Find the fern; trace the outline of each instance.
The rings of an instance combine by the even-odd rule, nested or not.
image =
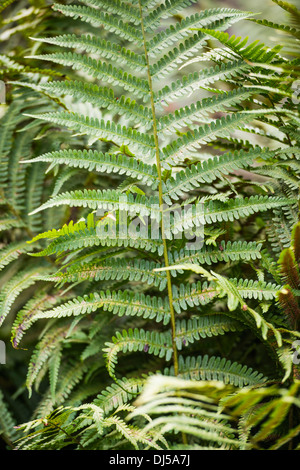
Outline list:
[[[240,397],[246,386],[249,396],[270,380],[289,382],[298,369],[292,367],[291,345],[296,337],[297,321],[289,315],[296,304],[295,291],[299,290],[297,231],[290,233],[298,218],[299,184],[298,112],[293,93],[293,83],[298,74],[295,62],[292,68],[278,46],[269,48],[259,41],[250,42],[225,32],[233,24],[253,14],[219,7],[179,19],[180,12],[193,4],[190,0],[143,1],[93,0],[66,5],[53,4],[54,15],[76,28],[59,35],[43,33],[25,59],[41,64],[50,63],[62,76],[49,76],[37,81],[23,72],[14,85],[26,89],[29,102],[13,102],[1,127],[0,141],[3,157],[0,173],[3,203],[10,210],[3,223],[4,228],[26,226],[26,241],[13,238],[0,257],[1,267],[17,260],[21,250],[30,265],[7,281],[1,295],[0,322],[4,321],[19,294],[33,285],[39,286],[37,296],[22,305],[13,324],[11,340],[17,348],[25,332],[46,323],[29,362],[26,385],[30,393],[47,384],[47,390],[36,411],[35,420],[21,427],[27,432],[20,445],[25,449],[61,449],[70,444],[77,449],[152,448],[159,449],[184,444],[232,449],[256,447],[273,429],[278,410],[251,442],[248,438],[255,422],[243,415],[238,423],[231,423],[236,413],[219,415],[216,402],[222,397]],[[154,394],[140,417],[135,396],[143,391],[147,377],[160,371],[165,375],[154,378],[177,392],[157,398]],[[32,153],[32,142],[38,143],[53,133],[52,144]],[[298,38],[297,29],[262,22],[261,27],[271,26]],[[272,402],[263,405],[256,415],[265,420],[264,410],[271,410]],[[24,134],[14,132],[19,123],[26,124]],[[147,412],[160,415],[142,424]],[[261,360],[265,350],[271,354],[268,364]],[[181,382],[184,396],[176,395]],[[241,429],[243,421],[247,423],[244,434]],[[290,424],[291,434],[298,434]],[[36,96],[43,98],[37,106]]]

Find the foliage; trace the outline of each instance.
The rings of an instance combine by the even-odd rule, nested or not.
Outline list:
[[[292,347],[299,336],[299,261],[300,225],[298,221],[299,179],[299,118],[295,82],[299,79],[298,28],[257,20],[262,29],[270,27],[288,35],[289,50],[230,35],[230,26],[241,21],[253,20],[252,13],[229,8],[200,9],[187,0],[168,0],[162,4],[146,0],[131,1],[81,0],[78,5],[66,2],[41,11],[48,19],[49,28],[31,40],[27,56],[14,63],[7,52],[1,61],[13,91],[0,126],[3,246],[0,252],[0,266],[4,269],[0,299],[0,322],[8,325],[14,349],[32,333],[33,338],[25,385],[32,399],[41,394],[33,414],[19,426],[25,434],[14,445],[22,449],[122,449],[211,448],[234,449],[299,447],[299,370]],[[296,17],[299,13],[285,2],[275,2]],[[54,24],[57,18],[66,26],[63,36]],[[13,432],[2,429],[10,446]]]

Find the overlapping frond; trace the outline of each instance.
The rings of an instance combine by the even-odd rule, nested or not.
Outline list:
[[[217,380],[240,387],[247,385],[254,385],[261,384],[268,379],[262,376],[264,375],[252,369],[237,363],[233,363],[225,358],[215,357],[209,357],[206,355],[202,356],[185,358],[180,355],[179,362],[179,376],[184,379],[201,380]],[[172,368],[168,374],[172,375]]]
[[[95,171],[101,173],[118,173],[121,175],[125,175],[138,180],[154,189],[156,189],[158,182],[156,167],[153,165],[149,165],[140,161],[140,162],[121,153],[113,154],[105,153],[95,150],[82,150],[70,149],[46,153],[31,160],[28,162],[36,162],[40,161],[50,163],[48,171],[57,165],[67,165],[73,168],[83,168],[90,172]]]
[[[29,391],[48,381],[49,386],[34,416],[48,416],[52,440],[48,438],[43,421],[32,422],[28,428],[42,425],[43,431],[33,436],[39,448],[64,448],[65,442],[79,448],[102,449],[126,445],[136,448],[168,446],[164,431],[175,432],[174,445],[178,445],[180,432],[191,436],[196,446],[208,440],[215,446],[247,447],[249,430],[241,432],[242,424],[231,427],[228,415],[216,415],[214,407],[192,403],[190,396],[167,396],[147,408],[163,412],[158,421],[135,413],[135,397],[142,392],[148,375],[162,368],[171,388],[177,386],[176,377],[184,379],[184,388],[195,381],[193,392],[213,394],[211,404],[227,393],[238,393],[235,388],[258,387],[268,379],[255,368],[261,361],[260,344],[270,352],[274,364],[262,368],[278,381],[298,376],[299,370],[293,366],[290,345],[297,336],[299,279],[298,229],[291,233],[298,218],[299,190],[299,139],[295,128],[299,125],[293,82],[297,74],[297,64],[280,55],[280,44],[270,49],[260,42],[229,35],[226,31],[233,24],[253,14],[227,8],[214,8],[183,17],[181,11],[192,6],[192,0],[112,0],[81,0],[76,4],[53,4],[53,9],[76,27],[49,38],[46,26],[38,48],[31,49],[28,59],[52,63],[56,71],[33,83],[31,71],[5,57],[1,62],[20,77],[15,85],[28,87],[29,107],[22,98],[12,102],[0,123],[0,154],[1,223],[6,243],[0,247],[0,263],[6,283],[0,296],[0,324],[4,321],[19,295],[29,289],[13,323],[11,341],[17,349],[25,333],[46,324],[30,361],[26,385]],[[26,257],[28,265],[6,280],[7,266]],[[261,21],[261,26],[271,27],[298,39],[298,29]],[[200,245],[188,246],[191,231],[201,239]],[[54,145],[47,148],[43,140],[53,133]],[[271,402],[254,411],[263,417]],[[251,341],[251,354],[238,346]],[[28,435],[23,444],[28,450],[32,446]],[[47,266],[38,262],[37,257],[47,257]],[[67,402],[71,408],[53,411]],[[33,287],[42,285],[31,299]],[[132,422],[123,418],[130,411]],[[214,272],[205,270],[214,263]],[[37,106],[35,96],[43,97]],[[21,226],[27,235],[21,239]],[[62,428],[54,432],[56,422]],[[21,123],[23,132],[15,131]]]

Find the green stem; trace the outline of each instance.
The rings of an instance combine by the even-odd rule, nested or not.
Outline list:
[[[71,440],[80,447],[81,450],[84,450],[84,448],[81,443],[80,443],[78,439],[71,435],[65,430],[60,426],[54,422],[50,420],[46,420],[48,421],[46,422],[55,428],[56,428],[62,432]]]
[[[161,220],[160,224],[164,253],[165,267],[169,267],[168,251],[166,238],[165,238],[163,214],[163,197],[162,176],[160,158],[160,154],[158,138],[156,118],[155,105],[153,95],[153,88],[148,53],[146,43],[146,38],[143,20],[143,16],[141,0],[139,0],[139,6],[141,21],[141,26],[143,38],[145,58],[146,59],[148,79],[150,94],[152,116],[153,118],[153,132],[155,145],[156,163],[159,182],[158,186],[159,198],[159,203],[161,214]],[[173,304],[171,273],[168,269],[166,272],[167,278],[167,286],[169,303],[171,320],[172,340],[172,344],[174,363],[174,373],[176,377],[178,374],[178,355],[175,337],[176,328],[175,321],[175,314]]]

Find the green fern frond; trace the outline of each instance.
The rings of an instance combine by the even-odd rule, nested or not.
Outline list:
[[[55,298],[43,292],[41,292],[28,301],[24,306],[18,313],[14,322],[11,329],[11,342],[14,348],[18,348],[19,345],[25,333],[30,327],[35,320],[34,319],[35,315],[39,314],[39,312],[50,308],[53,304],[55,302]]]
[[[14,242],[8,245],[0,250],[0,270],[1,270],[6,266],[13,261],[17,259],[23,254],[32,251],[32,247],[28,246],[27,242],[26,241],[22,241],[20,242]]]
[[[299,29],[294,28],[284,24],[280,24],[264,19],[265,20],[254,19],[256,20],[252,19],[251,20],[258,24],[280,31],[282,31],[288,34],[293,36],[298,39],[300,39],[300,34]]]
[[[193,28],[210,25],[216,21],[227,21],[224,25],[224,29],[236,22],[251,15],[249,12],[242,12],[236,9],[222,8],[215,8],[202,11],[185,18],[181,19],[181,21],[154,35],[149,41],[147,45],[149,50],[150,55],[154,55],[183,38],[191,34]]]
[[[120,49],[115,43],[107,41],[104,39],[97,38],[96,36],[86,35],[77,36],[74,34],[67,34],[49,38],[33,38],[37,41],[55,45],[64,48],[71,48],[80,49],[89,53],[93,53],[98,54],[107,59],[113,60],[117,63],[123,63],[138,71],[144,70],[146,66],[145,59],[143,56],[137,54],[129,49],[123,48]]]
[[[38,253],[33,253],[32,256],[49,256],[55,254],[58,256],[63,254],[66,255],[68,251],[80,250],[84,248],[100,246],[113,247],[129,247],[136,250],[141,249],[153,253],[157,253],[162,256],[163,250],[162,242],[160,239],[156,240],[153,240],[147,237],[145,238],[138,236],[137,237],[131,236],[122,237],[117,234],[113,234],[109,232],[105,233],[97,230],[97,227],[93,228],[89,228],[81,229],[80,232],[75,232],[71,234],[59,237],[49,244],[47,248]]]
[[[271,157],[273,153],[265,151],[259,148],[255,148],[250,151],[241,151],[229,152],[219,156],[205,160],[189,167],[184,171],[177,172],[175,177],[171,177],[166,181],[164,191],[164,197],[166,202],[170,204],[170,199],[176,200],[186,192],[193,190],[198,187],[199,183],[210,183],[216,179],[228,174],[240,168],[245,168],[250,165],[257,158],[263,157],[267,159],[268,153]]]
[[[5,217],[1,219],[0,220],[0,232],[9,230],[12,228],[24,228],[25,224],[21,219],[14,217]]]
[[[59,374],[62,358],[62,353],[59,349],[58,352],[51,357],[49,361],[49,373],[50,391],[52,396],[52,400],[55,404],[55,397]]]
[[[181,284],[178,289],[175,285],[173,288],[173,303],[175,310],[179,313],[183,310],[201,305],[205,305],[217,297],[221,293],[214,282],[209,283],[205,282],[202,284],[199,280],[197,283],[187,284]],[[248,299],[269,300],[274,299],[282,287],[274,283],[262,281],[256,281],[245,279],[230,279],[230,281],[235,287],[242,298]]]
[[[17,432],[15,428],[15,421],[9,409],[4,396],[0,389],[0,435],[8,445],[12,447],[12,443],[16,438]]]
[[[110,140],[118,146],[123,145],[127,145],[131,148],[139,153],[139,160],[144,161],[149,164],[153,160],[154,152],[154,141],[153,137],[139,132],[132,128],[116,124],[112,121],[105,121],[101,119],[80,115],[73,113],[68,113],[63,112],[59,113],[53,113],[31,116],[46,121],[51,122],[55,124],[65,126],[73,130],[82,132],[94,138],[103,139],[106,141]]]
[[[294,16],[299,19],[300,17],[299,11],[298,10],[296,6],[289,2],[284,1],[280,0],[271,0],[283,9],[285,10],[293,16]]]
[[[181,160],[188,157],[204,144],[213,140],[217,137],[222,137],[226,136],[234,129],[238,128],[248,121],[253,119],[253,116],[245,113],[236,113],[222,118],[215,121],[210,124],[205,124],[197,129],[188,132],[181,137],[162,149],[163,160],[164,164],[173,165],[177,164]]]
[[[42,340],[38,345],[32,355],[28,369],[27,377],[26,381],[26,385],[30,394],[31,394],[32,386],[38,374],[46,362],[50,357],[52,353],[58,349],[60,344],[64,339],[67,333],[69,326],[57,327],[53,328],[45,334]]]
[[[119,0],[115,0],[113,3],[107,0],[80,0],[81,2],[90,6],[94,6],[100,9],[100,10],[104,10],[113,14],[127,19],[134,24],[140,25],[140,18],[139,11],[137,7],[133,5],[132,6],[125,2]]]
[[[41,161],[50,163],[48,171],[57,165],[63,164],[75,168],[83,168],[91,172],[94,171],[101,173],[118,173],[121,175],[129,176],[140,181],[145,184],[149,185],[152,189],[156,189],[158,182],[156,167],[140,162],[121,153],[115,154],[104,153],[94,150],[82,150],[70,149],[46,153],[27,162],[37,162]]]
[[[198,318],[193,318],[186,321],[186,320],[177,321],[176,326],[175,342],[179,351],[191,343],[209,337],[223,335],[227,332],[233,332],[242,330],[243,326],[236,321],[228,318],[224,315],[212,314],[210,315],[203,315]]]
[[[146,377],[139,377],[135,378],[124,378],[118,381],[118,384],[114,383],[110,385],[98,395],[94,402],[98,406],[103,409],[105,414],[109,413],[113,409],[126,403],[136,396],[141,391],[146,380]]]
[[[109,88],[102,88],[94,84],[86,83],[78,81],[70,81],[63,82],[52,82],[39,85],[42,89],[51,94],[60,95],[65,94],[70,95],[84,102],[88,102],[97,107],[104,107],[135,122],[142,123],[148,129],[152,123],[152,116],[149,108],[136,103],[136,102],[128,97],[121,96],[120,98],[115,97],[113,89]]]
[[[111,65],[92,58],[75,53],[68,52],[70,53],[58,53],[33,56],[27,57],[29,58],[49,61],[66,66],[70,66],[75,70],[80,70],[85,72],[94,77],[112,84],[121,86],[126,90],[134,93],[137,98],[143,98],[146,102],[149,92],[148,83],[146,80],[139,78]]]
[[[188,76],[184,76],[182,79],[167,85],[154,94],[156,103],[163,101],[168,103],[176,98],[180,98],[195,91],[201,87],[208,85],[221,80],[232,78],[237,74],[244,72],[249,66],[242,61],[233,61],[226,64],[218,65],[209,68],[199,72],[190,73]]]
[[[0,132],[0,150],[1,154],[0,175],[0,187],[3,187],[7,179],[8,175],[8,167],[9,163],[8,156],[13,144],[13,134],[15,126],[23,106],[18,100],[12,104],[1,119],[0,121],[1,125]]]
[[[267,380],[262,374],[252,369],[235,362],[233,363],[225,358],[203,355],[205,356],[191,357],[179,357],[179,376],[185,379],[198,380],[218,380],[241,388],[248,385],[254,385],[261,384]],[[166,375],[173,375],[173,370],[172,367],[166,370]]]
[[[134,330],[130,329],[127,331],[123,329],[122,333],[116,331],[116,336],[112,338],[113,343],[106,343],[106,347],[103,351],[105,355],[107,363],[107,368],[109,373],[112,378],[116,379],[115,370],[117,362],[117,357],[120,352],[124,353],[142,351],[162,358],[164,357],[167,361],[171,359],[173,353],[171,335],[169,332],[164,333],[153,331],[146,331],[142,329],[135,328]]]
[[[102,280],[127,280],[135,282],[142,282],[157,287],[161,290],[164,290],[167,281],[166,274],[154,272],[153,270],[161,266],[157,263],[141,259],[130,260],[122,259],[108,259],[101,261],[96,261],[88,263],[83,263],[79,266],[71,267],[66,270],[66,272],[59,272],[51,276],[42,276],[38,278],[41,280],[50,281],[62,284],[69,282],[76,282],[91,279],[95,281]]]
[[[183,310],[186,310],[195,306],[205,305],[214,299],[218,294],[218,292],[214,283],[207,284],[206,280],[203,284],[198,281],[197,283],[187,284],[182,284],[178,287],[173,285],[173,305],[176,312],[179,313]]]
[[[6,283],[3,290],[0,295],[0,324],[1,326],[9,312],[15,300],[20,293],[35,283],[37,280],[35,276],[40,275],[48,271],[48,268],[45,268],[37,266],[32,266],[29,268],[25,269],[14,276]]]
[[[171,221],[169,229],[171,233],[176,234],[190,228],[195,227],[203,226],[203,224],[210,224],[218,222],[224,222],[233,221],[240,218],[248,216],[255,213],[287,206],[296,203],[298,200],[271,196],[258,196],[243,197],[236,197],[235,199],[231,199],[226,203],[210,200],[208,204],[198,205],[200,206],[194,205],[188,208],[182,216],[175,216]]]
[[[52,8],[56,11],[63,13],[64,15],[75,19],[79,18],[85,22],[90,23],[94,26],[102,26],[109,31],[127,40],[138,44],[142,44],[142,35],[140,29],[137,28],[124,22],[120,19],[115,17],[108,13],[88,7],[83,6],[71,5],[54,4]]]
[[[46,209],[62,205],[68,205],[71,207],[87,207],[94,210],[99,209],[106,211],[126,210],[131,215],[141,214],[139,216],[146,216],[150,215],[157,220],[159,216],[157,208],[158,202],[157,197],[153,196],[147,197],[139,194],[135,197],[131,194],[124,196],[122,192],[115,190],[89,190],[85,189],[84,191],[78,190],[71,192],[63,193],[53,197],[47,202],[32,212],[33,214]]]
[[[189,6],[193,14],[198,7],[189,0],[78,0],[77,4],[53,5],[53,10],[27,9],[8,19],[3,35],[14,35],[15,41],[4,41],[0,75],[8,82],[8,99],[0,121],[0,227],[3,231],[0,253],[2,292],[0,296],[0,325],[8,314],[17,312],[11,328],[11,346],[18,349],[22,341],[36,344],[29,363],[26,385],[30,395],[35,387],[38,403],[30,422],[21,426],[26,435],[19,444],[21,449],[153,449],[183,448],[253,449],[279,447],[290,440],[273,435],[279,421],[289,438],[299,434],[286,412],[298,392],[299,369],[293,362],[292,349],[299,325],[299,233],[298,220],[300,159],[296,81],[298,72],[297,47],[298,30],[292,21],[288,27],[262,20],[261,26],[276,28],[295,50],[289,61],[283,44],[272,47],[228,34],[228,28],[239,20],[252,18],[253,13],[227,8],[213,8],[184,17]],[[52,63],[53,70],[28,66],[11,59],[33,32],[46,37],[28,47],[28,59]],[[283,391],[278,402],[273,398],[281,387],[259,387],[269,379],[255,369],[266,347],[271,356],[262,368],[272,381],[292,381],[295,388]],[[188,243],[191,233],[204,243],[193,250]],[[220,411],[220,398],[230,398],[226,414]],[[165,376],[151,375],[160,366]],[[37,257],[47,257],[47,266],[38,262]],[[290,447],[298,446],[294,437]],[[205,270],[214,264],[216,270]]]
[[[185,40],[179,47],[175,47],[151,66],[151,74],[153,78],[153,81],[158,81],[162,79],[176,69],[178,69],[179,64],[187,60],[188,58],[193,56],[195,52],[199,50],[202,47],[206,37],[203,33],[197,33]]]
[[[247,90],[247,88],[241,88],[222,93],[209,98],[205,98],[201,101],[197,101],[197,102],[179,109],[172,113],[162,116],[158,121],[158,130],[167,134],[170,134],[183,127],[191,127],[191,125],[196,126],[192,121],[210,121],[209,115],[218,111],[224,111],[226,108],[245,100],[253,94],[253,90]]]
[[[267,48],[261,43],[257,40],[247,46],[247,38],[242,40],[241,37],[237,37],[234,35],[230,37],[228,33],[206,29],[201,29],[202,32],[211,36],[215,38],[238,55],[244,59],[256,63],[262,62],[266,64],[270,62],[275,58],[281,47],[280,46],[276,46],[272,49]]]
[[[262,258],[260,252],[263,244],[258,244],[254,242],[239,241],[233,242],[228,241],[227,243],[223,240],[215,247],[203,246],[201,251],[183,250],[172,252],[170,253],[169,258],[171,264],[194,263],[211,265],[211,264],[223,261],[227,262],[241,260],[253,260]]]
[[[150,31],[158,26],[161,18],[167,18],[175,14],[179,11],[188,6],[192,5],[192,0],[166,0],[165,2],[159,5],[144,18],[144,23],[146,30]]]
[[[163,322],[164,326],[170,322],[170,314],[168,310],[168,304],[167,299],[162,299],[158,297],[146,295],[125,290],[125,291],[105,291],[96,292],[80,297],[73,299],[51,310],[43,311],[35,314],[34,321],[45,318],[61,318],[89,314],[101,308],[102,309],[120,317],[123,316],[136,316],[151,320],[153,319],[157,322]]]

